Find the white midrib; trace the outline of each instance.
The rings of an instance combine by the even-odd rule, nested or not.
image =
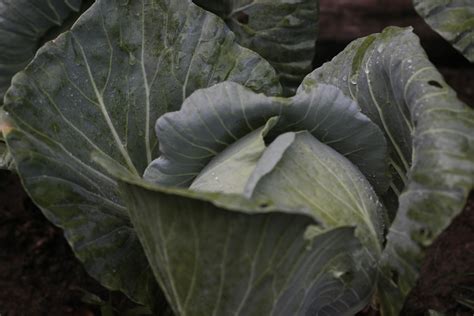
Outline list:
[[[392,144],[406,170],[407,170],[411,169],[409,164],[406,160],[401,150],[391,132],[384,117],[382,109],[378,103],[378,102],[374,94],[369,73],[368,72],[366,76],[367,80],[367,83],[370,95],[373,102],[378,112],[379,116],[380,119],[384,129]],[[372,54],[367,61],[365,65],[368,65],[372,56]]]
[[[83,48],[79,41],[76,38],[75,40],[81,52],[82,57],[85,63],[86,68],[95,94],[98,102],[99,107],[110,131],[118,148],[126,163],[129,168],[132,172],[138,176],[139,174],[134,165],[129,155],[125,149],[123,144],[115,128],[108,112],[105,105],[102,94],[99,91],[96,84],[86,56]]]
[[[145,67],[145,58],[144,54],[145,48],[145,3],[143,0],[142,5],[142,32],[141,63],[141,69],[143,77],[145,92],[145,104],[146,108],[145,113],[146,111],[145,126],[145,139],[146,155],[148,164],[151,162],[152,158],[150,140],[150,88],[148,82],[147,73]]]
[[[209,17],[210,16],[206,15],[203,24],[202,28],[200,32],[200,36],[192,54],[188,69],[185,78],[183,85],[182,92],[182,101],[184,102],[187,97],[187,88],[189,81],[191,73],[191,69],[195,60],[197,54],[197,50],[200,48],[203,38],[205,31],[208,27]]]

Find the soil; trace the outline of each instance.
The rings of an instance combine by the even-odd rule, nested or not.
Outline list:
[[[60,229],[49,223],[24,192],[17,176],[7,171],[0,171],[0,316],[54,316],[58,315],[91,316],[105,315],[97,304],[91,304],[84,298],[93,294],[105,301],[111,301],[116,310],[115,315],[123,315],[133,304],[120,294],[111,293],[102,287],[84,271],[79,261],[75,258]],[[411,0],[390,1],[376,0],[321,0],[321,33],[314,65],[319,65],[335,56],[353,39],[380,31],[387,25],[413,25],[431,59],[440,69],[448,83],[458,91],[460,98],[474,106],[474,67],[448,44],[426,26],[409,5]],[[421,278],[409,297],[402,315],[423,315],[430,309],[445,312],[449,315],[474,315],[464,304],[469,300],[474,301],[474,193],[470,198],[464,210],[430,248],[421,270]],[[362,315],[376,315],[375,311],[367,308]]]
[[[23,190],[17,175],[1,170],[0,175],[0,315],[14,316],[27,315],[61,315],[90,316],[95,315],[93,309],[85,304],[81,303],[82,291],[95,290],[99,287],[96,281],[89,278],[75,257],[63,236],[62,231],[50,224],[33,204]]]

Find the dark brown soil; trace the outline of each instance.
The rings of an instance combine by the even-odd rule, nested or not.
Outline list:
[[[466,299],[474,300],[474,192],[470,198],[462,214],[458,216],[448,228],[435,242],[428,250],[427,256],[421,269],[421,277],[417,285],[413,290],[407,301],[405,310],[403,315],[421,315],[428,307],[434,310],[446,312],[447,315],[468,316],[474,315],[474,310],[468,308],[459,303]]]
[[[17,176],[5,171],[0,171],[0,315],[14,316],[61,315],[90,316],[94,315],[94,310],[85,304],[81,303],[82,291],[96,291],[100,286],[86,274],[72,252],[64,238],[61,230],[52,226],[32,203],[23,190]]]

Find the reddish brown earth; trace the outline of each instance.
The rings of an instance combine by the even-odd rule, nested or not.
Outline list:
[[[124,315],[126,309],[133,305],[118,293],[110,293],[89,277],[73,254],[64,238],[61,230],[51,225],[25,194],[17,177],[9,172],[0,171],[0,316],[50,316],[63,315],[88,316],[101,315],[100,308],[83,302],[84,293],[93,293],[105,300],[111,299],[117,315]],[[408,26],[413,25],[432,61],[438,66],[448,82],[458,91],[460,98],[474,106],[474,67],[430,29],[416,14],[411,6],[411,0],[321,0],[321,32],[315,62],[317,66],[329,60],[355,38],[378,32],[388,25]],[[408,298],[403,315],[423,315],[427,309],[446,311],[448,315],[465,316],[474,314],[460,303],[465,299],[474,299],[474,290],[467,289],[474,286],[474,195],[472,195],[463,212],[429,249],[421,271],[421,277],[416,287]],[[367,308],[362,315],[377,315],[375,311]]]

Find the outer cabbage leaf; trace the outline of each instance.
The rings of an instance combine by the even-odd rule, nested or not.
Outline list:
[[[440,74],[430,62],[419,44],[418,38],[409,29],[389,28],[380,34],[375,34],[352,42],[342,53],[313,73],[305,84],[312,84],[316,81],[334,84],[358,102],[363,112],[381,127],[387,136],[392,152],[392,165],[404,181],[397,183],[397,177],[392,187],[394,191],[401,191],[396,217],[390,229],[382,267],[386,277],[380,285],[379,294],[384,315],[398,315],[405,297],[416,282],[425,250],[461,211],[474,184],[474,111],[457,99],[455,92],[447,85]]]
[[[304,210],[294,210],[254,203],[239,196],[197,192],[153,186],[128,177],[121,185],[133,222],[158,281],[177,315],[332,315],[353,315],[370,300],[375,280],[376,265],[367,254],[366,250],[354,236],[354,228],[347,226],[324,230],[313,216]]]
[[[160,148],[161,156],[148,167],[144,175],[147,180],[163,185],[187,187],[201,171],[216,155],[247,134],[265,125],[266,121],[272,117],[279,116],[278,122],[268,133],[277,135],[286,131],[310,130],[311,134],[324,143],[328,144],[355,164],[376,188],[383,193],[388,185],[386,161],[386,142],[381,130],[364,115],[353,101],[343,95],[337,88],[327,85],[315,85],[291,98],[268,97],[262,94],[257,94],[235,83],[222,83],[213,87],[197,91],[184,102],[181,111],[166,114],[157,121],[156,132],[160,140]]]
[[[53,27],[61,25],[65,19],[69,16],[72,11],[79,11],[82,0],[37,0],[33,1],[29,0],[0,0],[0,47],[3,47],[0,51],[0,104],[14,74],[23,69],[32,59],[37,49],[40,38],[44,36],[47,31]]]
[[[415,9],[422,18],[438,33],[447,40],[471,62],[474,62],[474,3],[470,0],[413,0]]]
[[[25,70],[14,77],[12,86],[4,98],[7,117],[1,125],[25,188],[34,201],[51,221],[64,229],[68,241],[90,274],[112,289],[121,290],[137,301],[144,302],[156,294],[157,286],[118,192],[117,183],[104,168],[90,160],[92,152],[139,175],[157,153],[157,141],[152,131],[152,123],[165,112],[179,109],[184,98],[196,89],[212,85],[223,80],[235,80],[256,90],[272,94],[280,91],[276,74],[269,64],[256,54],[236,44],[234,36],[219,18],[187,1],[143,0],[137,1],[99,0],[81,16],[72,29],[41,48],[34,60]]]
[[[318,29],[319,0],[294,0],[290,1],[284,0],[194,0],[195,3],[210,11],[215,13],[225,20],[227,24],[235,33],[240,44],[255,51],[269,61],[278,72],[283,86],[288,88],[288,93],[294,94],[294,91],[301,81],[312,69],[312,62],[314,54],[314,50]]]

